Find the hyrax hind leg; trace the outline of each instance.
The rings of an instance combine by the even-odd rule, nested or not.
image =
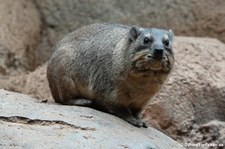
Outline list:
[[[72,78],[64,76],[63,78],[62,76],[62,79],[59,91],[58,93],[60,98],[60,102],[65,105],[69,105],[84,106],[91,107],[92,105],[92,100],[84,98],[80,98],[78,89],[76,83]]]
[[[134,117],[134,116],[131,111],[131,110],[125,107],[109,107],[108,109],[109,113],[110,113],[119,117],[123,119],[129,123],[137,127],[142,127],[147,128],[147,125],[139,118]]]
[[[61,99],[60,102],[65,105],[71,105],[80,106],[84,106],[91,107],[93,103],[92,104],[92,100],[84,98],[82,98],[78,97],[78,96],[75,91],[75,90],[72,92],[68,92],[68,88],[66,92],[65,90],[61,95]]]
[[[63,104],[67,105],[71,105],[82,106],[92,107],[92,101],[88,99],[84,99],[82,98],[80,99],[70,99],[63,102]]]

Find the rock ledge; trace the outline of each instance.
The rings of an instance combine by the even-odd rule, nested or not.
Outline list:
[[[164,149],[165,147],[169,149],[182,149],[183,147],[178,143],[162,133],[150,127],[149,129],[137,128],[118,118],[109,114],[100,112],[93,109],[83,107],[56,105],[58,104],[41,102],[29,96],[4,90],[0,90],[0,139],[0,148],[38,148],[42,145],[42,148],[113,148],[122,148],[147,149],[145,148],[154,149]]]

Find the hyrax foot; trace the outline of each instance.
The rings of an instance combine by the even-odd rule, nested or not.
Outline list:
[[[138,123],[142,122],[142,126],[141,127],[147,128],[148,127],[146,123],[141,120],[140,115],[140,114],[142,110],[141,108],[131,108],[130,110],[132,114],[137,121],[141,121]]]
[[[135,119],[131,118],[133,119],[126,120],[126,121],[135,126],[141,128],[139,127],[147,128],[148,127],[145,122],[142,121],[138,119],[133,118]]]
[[[137,118],[135,118],[129,109],[123,107],[122,109],[121,107],[119,108],[117,107],[116,109],[115,106],[112,110],[112,107],[109,112],[110,113],[119,117],[123,119],[129,123],[137,127],[142,127],[147,128],[147,126],[141,119]]]
[[[65,101],[64,104],[69,105],[84,106],[88,106],[89,108],[92,104],[92,101],[88,99],[72,99]]]
[[[141,127],[148,128],[148,126],[145,122],[141,121],[143,122],[143,126]]]

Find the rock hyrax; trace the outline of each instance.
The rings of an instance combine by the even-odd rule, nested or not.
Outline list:
[[[143,108],[153,96],[157,93],[173,67],[174,59],[172,48],[173,36],[173,32],[154,28],[146,28],[132,27],[116,24],[93,24],[78,29],[68,35],[58,43],[48,64],[47,75],[51,91],[55,102],[68,105],[74,105],[91,107],[103,111],[113,114],[138,127],[147,127],[145,123],[140,119],[139,114]]]

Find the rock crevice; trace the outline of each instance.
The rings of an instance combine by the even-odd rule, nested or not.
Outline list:
[[[34,119],[30,119],[25,117],[17,116],[9,116],[11,117],[0,116],[0,121],[3,121],[13,123],[27,124],[32,125],[39,125],[43,126],[56,125],[61,125],[76,129],[85,130],[95,131],[96,130],[95,128],[85,127],[77,126],[63,121],[57,120],[48,120]]]

